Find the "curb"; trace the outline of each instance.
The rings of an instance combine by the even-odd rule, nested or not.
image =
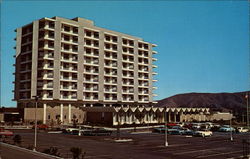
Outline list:
[[[51,158],[58,159],[63,159],[63,158],[55,156],[54,156],[40,152],[31,150],[24,148],[9,144],[8,144],[1,142],[0,143],[1,145],[5,145],[5,146],[17,149],[29,152],[37,155],[44,156]],[[1,156],[0,158],[1,159]]]

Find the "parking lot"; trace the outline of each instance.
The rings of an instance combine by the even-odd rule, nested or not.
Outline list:
[[[242,140],[250,137],[250,133],[243,133],[233,134],[234,140],[230,142],[230,133],[216,132],[210,137],[204,137],[206,138],[180,135],[168,135],[168,140],[169,146],[164,148],[164,142],[165,138],[164,134],[144,132],[135,132],[131,133],[124,130],[121,134],[121,138],[132,139],[134,140],[130,142],[123,142],[119,143],[114,141],[116,135],[116,131],[110,136],[81,136],[65,134],[55,134],[44,131],[40,131],[38,134],[38,151],[42,151],[50,146],[54,146],[58,148],[62,158],[71,158],[72,156],[69,150],[72,147],[81,147],[86,154],[84,158],[91,158],[95,159],[104,158],[109,159],[113,158],[118,159],[126,159],[130,158],[133,159],[141,158],[150,159],[154,158],[161,159],[170,159],[172,158],[176,159],[203,158],[214,158],[218,159],[223,158],[238,158],[243,155]],[[34,134],[34,130],[14,130],[14,133],[22,136],[22,147],[28,147],[33,145]],[[12,139],[10,138],[6,140],[11,143]]]

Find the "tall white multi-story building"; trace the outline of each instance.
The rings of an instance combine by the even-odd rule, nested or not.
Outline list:
[[[16,45],[15,84],[15,97],[18,107],[29,107],[33,106],[34,100],[33,96],[39,95],[39,107],[44,107],[44,118],[49,119],[54,118],[55,115],[51,115],[46,111],[50,108],[58,108],[59,112],[57,116],[70,122],[72,115],[71,111],[72,107],[89,107],[138,106],[152,106],[154,102],[153,98],[154,81],[153,77],[156,73],[152,70],[157,67],[152,63],[157,60],[152,56],[157,53],[153,49],[156,45],[144,41],[140,38],[98,27],[94,25],[93,21],[81,18],[67,19],[59,17],[45,18],[33,22],[17,29]]]

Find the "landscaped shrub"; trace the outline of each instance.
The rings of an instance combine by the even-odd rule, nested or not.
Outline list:
[[[21,136],[17,134],[17,136],[16,134],[13,138],[14,144],[16,144],[20,145],[22,141],[22,140]]]
[[[58,156],[59,158],[60,154],[58,151],[58,148],[56,147],[51,147],[47,149],[44,149],[43,153],[50,154],[48,155]]]
[[[73,147],[69,150],[72,152],[73,158],[74,159],[80,159],[80,157],[82,153],[82,149],[78,147]],[[85,152],[84,153],[85,155]],[[83,159],[83,156],[82,157]]]

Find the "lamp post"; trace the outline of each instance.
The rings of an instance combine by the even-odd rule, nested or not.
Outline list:
[[[164,115],[165,117],[165,147],[168,147],[168,143],[167,130],[167,107],[165,107]]]
[[[233,130],[232,125],[232,121],[233,115],[231,111],[230,114],[231,112],[232,116],[230,119],[230,140],[233,141],[233,131],[232,133]]]
[[[248,102],[249,99],[248,94],[250,93],[247,92],[246,96],[245,96],[247,104],[247,128],[249,129],[250,128],[249,125],[249,100]]]
[[[33,96],[35,99],[35,128],[34,141],[34,146],[33,151],[36,151],[37,139],[37,108],[38,100],[39,96]]]

